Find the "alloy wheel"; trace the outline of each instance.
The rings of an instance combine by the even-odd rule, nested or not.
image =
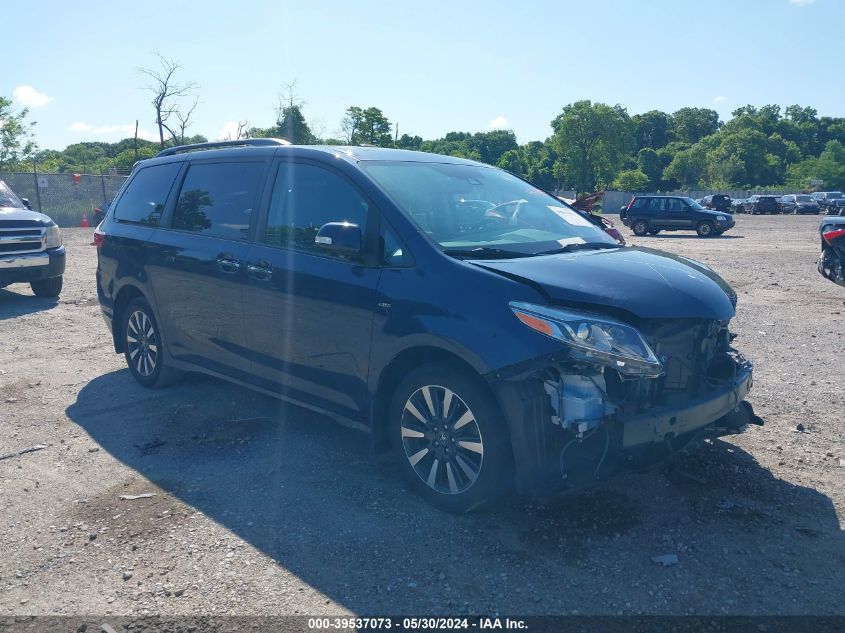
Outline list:
[[[484,448],[479,426],[473,413],[462,398],[448,388],[436,385],[426,385],[413,392],[406,402],[402,413],[401,428],[401,437],[405,455],[417,476],[430,488],[439,493],[453,495],[467,491],[477,480],[482,468]]]
[[[136,310],[130,316],[127,322],[126,337],[126,342],[129,359],[140,376],[147,378],[155,372],[159,353],[158,337],[154,327],[152,321],[144,311]]]

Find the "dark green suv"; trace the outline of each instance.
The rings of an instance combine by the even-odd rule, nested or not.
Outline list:
[[[624,225],[630,227],[636,236],[655,235],[664,230],[669,231],[692,230],[702,237],[720,235],[734,226],[735,222],[730,214],[707,209],[691,198],[680,196],[634,196],[626,209],[622,209],[620,216]]]

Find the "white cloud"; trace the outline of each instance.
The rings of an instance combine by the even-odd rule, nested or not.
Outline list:
[[[508,119],[501,115],[499,115],[489,122],[489,129],[498,129],[507,128],[508,124]]]
[[[814,0],[789,0],[789,3],[796,6],[806,6],[814,3],[816,1]]]
[[[720,95],[719,96],[715,96],[712,101],[715,103],[719,103],[725,101],[727,97]]]
[[[135,124],[113,125],[103,125],[97,126],[83,122],[74,122],[69,128],[71,131],[85,133],[91,136],[112,136],[119,135],[121,138],[134,137],[135,131]],[[146,130],[138,129],[138,138],[154,141],[158,139],[157,135]]]
[[[25,107],[36,108],[44,106],[54,99],[40,92],[31,86],[27,85],[22,85],[15,88],[12,93],[14,101]]]

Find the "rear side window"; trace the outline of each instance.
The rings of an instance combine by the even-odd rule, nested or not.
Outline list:
[[[151,226],[158,226],[168,196],[181,166],[181,163],[169,163],[147,167],[138,171],[115,206],[113,216],[116,221],[141,224]]]
[[[362,236],[365,232],[369,205],[353,186],[340,176],[326,169],[314,165],[293,163],[280,164],[271,198],[267,226],[263,241],[267,244],[302,250],[319,251],[313,240],[322,225],[331,222],[347,222],[356,224],[360,227]]]
[[[251,162],[193,164],[189,168],[182,186],[172,221],[172,228],[233,240],[243,240],[247,238],[256,197],[264,167],[263,163]]]

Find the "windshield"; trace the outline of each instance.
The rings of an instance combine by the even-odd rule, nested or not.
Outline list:
[[[587,219],[560,200],[501,170],[484,166],[417,162],[362,162],[361,166],[368,174],[418,226],[447,252],[479,251],[479,255],[486,255],[495,250],[502,254],[533,255],[564,247],[589,244],[616,245],[615,241]]]
[[[25,208],[25,206],[21,200],[17,196],[3,181],[0,181],[0,207]]]
[[[836,199],[844,197],[842,192],[831,192],[828,194],[828,198],[831,199]]]
[[[794,198],[798,202],[811,202],[814,200],[808,195],[799,195]]]
[[[698,210],[705,210],[705,208],[695,200],[691,198],[687,197],[681,199],[692,208]]]

